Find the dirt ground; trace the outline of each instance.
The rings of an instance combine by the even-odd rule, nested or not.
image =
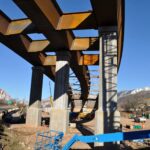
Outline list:
[[[7,133],[11,134],[13,140],[13,137],[17,138],[17,143],[20,144],[20,148],[18,149],[13,149],[16,150],[33,150],[36,139],[36,133],[39,132],[48,131],[50,127],[44,126],[36,128],[31,126],[28,126],[24,124],[13,124],[8,127],[7,128]],[[83,134],[92,135],[93,132],[94,134],[94,119],[91,121],[87,121],[89,122],[79,124],[76,128],[68,128],[68,134],[65,135],[62,142],[62,145],[65,145],[70,139],[74,134],[79,134],[77,135]],[[150,145],[126,141],[125,143],[121,144],[121,149],[125,150],[132,149],[142,149],[144,148],[146,150],[150,149]],[[121,117],[121,122],[123,127],[123,131],[131,131],[131,130],[124,127],[127,125],[135,125],[135,121],[134,123],[133,119],[129,119],[125,117]],[[78,142],[72,146],[72,149],[93,149],[93,144],[89,145],[84,143]],[[147,121],[144,126],[144,130],[149,129],[150,129],[150,119]],[[11,148],[10,150],[12,150]]]

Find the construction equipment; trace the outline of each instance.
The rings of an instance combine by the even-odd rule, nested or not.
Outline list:
[[[58,150],[62,149],[61,144],[61,143],[63,136],[63,132],[60,132],[52,130],[51,131],[43,132],[40,133],[39,131],[37,134],[36,141],[34,149],[37,150]]]
[[[146,118],[144,117],[135,117],[134,120],[136,122],[144,122],[145,123],[146,122]]]
[[[124,132],[119,132],[113,133],[103,134],[87,136],[80,136],[76,134],[68,141],[64,147],[61,146],[61,142],[63,137],[63,132],[51,131],[50,131],[43,133],[38,133],[37,135],[37,139],[38,139],[40,135],[42,137],[41,140],[36,142],[35,146],[35,150],[69,150],[73,144],[79,141],[85,143],[89,143],[100,142],[104,143],[105,142],[114,142],[128,140],[132,140],[145,139],[150,138],[150,130],[144,130],[140,131]],[[50,133],[53,132],[57,134],[54,136],[49,135],[46,133]],[[43,144],[47,141],[49,141],[49,143]]]

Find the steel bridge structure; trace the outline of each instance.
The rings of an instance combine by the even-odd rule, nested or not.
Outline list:
[[[120,115],[117,109],[117,74],[121,62],[124,34],[124,24],[125,4],[125,0],[89,0],[91,4],[92,9],[88,11],[64,13],[56,0],[13,0],[13,1],[27,17],[16,20],[11,20],[5,13],[0,10],[0,42],[5,45],[28,62],[33,65],[30,98],[29,106],[27,114],[26,123],[36,126],[41,125],[41,101],[42,89],[43,73],[55,82],[54,97],[54,106],[51,111],[50,118],[50,129],[55,130],[62,131],[66,134],[69,119],[68,110],[68,103],[75,99],[79,99],[83,101],[83,105],[89,99],[89,95],[96,95],[95,101],[97,101],[96,106],[97,104],[95,115],[95,134],[114,132],[119,131],[120,119]],[[74,31],[79,30],[90,30],[92,29],[98,32],[98,37],[79,37],[75,36]],[[29,35],[35,33],[43,34],[46,38],[46,39],[33,40]],[[76,82],[69,80],[69,70],[71,70],[73,76],[76,80]],[[94,77],[96,80],[94,83]],[[94,86],[97,89],[93,89]]]

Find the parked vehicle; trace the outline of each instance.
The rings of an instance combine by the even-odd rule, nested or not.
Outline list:
[[[146,122],[146,118],[144,117],[135,117],[134,120],[136,122]]]

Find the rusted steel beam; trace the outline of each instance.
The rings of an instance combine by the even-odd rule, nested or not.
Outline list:
[[[30,44],[29,49],[28,47],[28,52],[40,52],[44,51],[45,48],[49,46],[47,45],[50,45],[50,42],[47,40],[34,40],[36,41],[32,41]]]
[[[106,0],[101,1],[97,0],[91,0],[93,11],[85,12],[71,13],[63,14],[55,0],[14,0],[22,9],[27,15],[31,19],[11,20],[5,15],[0,12],[0,41],[10,48],[19,55],[25,59],[29,62],[34,65],[40,65],[46,67],[46,74],[52,78],[54,78],[55,66],[52,64],[55,64],[55,56],[45,56],[44,52],[52,51],[65,50],[71,50],[72,59],[71,62],[71,66],[73,69],[80,82],[81,86],[82,98],[86,99],[89,92],[90,78],[87,66],[83,65],[97,65],[99,60],[98,56],[94,55],[82,55],[81,50],[98,50],[98,38],[76,38],[73,33],[70,29],[98,29],[103,26],[118,26],[118,64],[120,64],[121,58],[123,41],[124,23],[124,0],[112,0],[114,1]],[[44,34],[48,40],[33,41],[29,38],[23,34],[31,33],[36,32]],[[50,69],[52,71],[47,71]]]
[[[29,41],[28,37],[27,37],[23,35],[6,36],[5,36],[1,34],[0,35],[0,42],[7,46],[8,47],[13,51],[24,59],[31,64],[35,66],[43,66],[45,59],[46,56],[42,53],[36,53],[32,54],[27,51],[30,44]],[[54,71],[55,66],[48,66],[43,68],[45,68],[45,69],[44,73],[53,80],[54,80]]]
[[[82,93],[81,97],[83,100],[87,100],[87,99],[89,92],[90,89],[88,85],[90,84],[90,77],[88,73],[87,74],[88,67],[86,66],[77,66],[78,62],[79,62],[80,58],[82,55],[82,53],[78,51],[79,52],[72,52],[71,55],[71,60],[70,65],[78,79],[80,83],[81,89],[81,93]],[[89,76],[89,78],[85,78],[88,76]]]
[[[0,11],[0,33],[5,34],[7,31],[9,24],[11,21],[5,14]]]
[[[86,12],[66,14],[62,14],[61,10],[57,6],[54,2],[53,0],[46,1],[36,0],[35,2],[40,9],[41,9],[45,16],[46,16],[53,26],[54,29],[56,30],[69,29],[73,29],[77,28],[81,23],[86,24],[85,21],[86,19],[91,21],[92,20],[91,26],[93,22],[93,26],[96,22],[95,23],[92,16],[91,18],[92,12]],[[54,13],[51,13],[52,12]]]
[[[117,10],[117,15],[118,29],[118,64],[120,65],[122,54],[123,49],[124,35],[124,27],[125,13],[125,0],[118,0],[117,3],[117,7],[118,5]]]
[[[46,1],[36,0],[27,0],[29,1],[23,0],[14,0],[21,9],[25,12],[27,16],[31,19],[38,29],[40,31],[44,34],[51,43],[50,45],[55,48],[60,50],[60,48],[69,50],[71,48],[74,38],[75,38],[72,32],[70,31],[56,31],[54,27],[59,18],[62,14],[62,13],[58,6],[56,1],[52,0]],[[85,78],[85,73],[87,72],[88,68],[86,67],[81,67],[81,69],[79,69],[78,65],[78,61],[74,61],[71,63],[71,67],[77,76],[80,82],[83,96],[85,99],[85,95],[89,94],[88,93],[89,88],[87,83],[85,82],[89,81]],[[42,27],[44,26],[48,27],[46,29],[48,30],[46,30]]]
[[[123,46],[124,32],[124,22],[125,0],[111,0],[113,1],[107,0],[102,0],[104,1],[96,0],[91,0],[92,7],[94,11],[93,12],[95,15],[97,21],[97,25],[99,28],[103,26],[117,26],[118,28],[118,69],[121,61],[121,59]]]
[[[64,26],[71,26],[67,28],[69,29],[70,27],[72,28],[78,24],[83,24],[81,23],[85,18],[95,18],[93,17],[92,16],[92,12],[73,13],[71,14],[62,14],[58,7],[54,7],[57,6],[51,1],[45,2],[47,1],[42,2],[40,1],[36,1],[36,3],[39,7],[44,8],[45,4],[43,3],[50,3],[52,8],[53,9],[54,9],[57,17],[50,19],[51,23],[52,22],[55,29],[60,28],[58,29],[62,28],[60,27],[61,25],[63,30],[64,28]],[[118,43],[118,62],[120,62],[122,52],[121,51],[123,43],[123,39],[124,21],[124,0],[116,0],[111,2],[113,7],[108,11],[109,13],[103,13],[107,16],[103,17],[99,17],[97,18],[101,20],[99,22],[99,26],[104,24],[102,24],[100,23],[101,21],[105,22],[105,18],[106,19],[110,21],[111,20],[110,17],[112,14],[109,12],[116,12],[117,9],[117,18],[116,15],[114,15],[113,14],[114,18],[111,17],[113,21],[108,25],[113,25],[116,23],[112,23],[116,21],[116,17],[118,22],[118,36],[119,34]],[[2,15],[1,18],[2,22],[0,22],[0,32],[7,35],[13,34],[17,34],[23,32],[23,30],[26,30],[31,23],[31,21],[30,19],[26,19],[13,21],[10,22],[10,20],[6,18],[2,18]],[[85,44],[83,47],[83,44],[79,44],[79,39],[73,39],[72,42],[69,40],[71,44],[69,44],[71,50],[81,50],[82,47],[83,49],[84,50],[85,50],[92,47],[92,45],[88,44]],[[103,7],[108,7],[104,1],[102,2],[95,0],[93,2],[92,0],[93,7],[95,11],[98,16],[100,12],[104,11],[104,9],[98,10],[96,4],[101,3]],[[89,40],[82,39],[82,43],[91,43],[86,41],[88,41]],[[91,19],[90,19],[90,23],[95,24]],[[94,47],[93,48],[99,49],[98,48],[98,46]],[[48,26],[43,26],[43,28],[46,28]],[[68,22],[69,23],[68,25],[64,22]],[[57,28],[54,25],[55,24],[57,24]],[[79,18],[79,21],[75,19]],[[39,5],[42,3],[44,5]],[[105,23],[105,24],[106,27],[107,23]],[[48,16],[48,17],[52,18],[49,16]]]
[[[12,21],[9,25],[6,33],[4,34],[7,35],[18,34],[22,33],[25,29],[31,25],[32,23],[30,19],[21,19],[23,20],[18,20]]]
[[[57,30],[64,30],[68,29],[66,30],[73,29],[73,30],[80,29],[93,29],[97,28],[95,19],[94,18],[93,12],[91,11],[87,12],[83,12],[73,13],[68,13],[64,14],[61,16],[57,25],[58,26],[54,28]]]
[[[0,33],[1,33],[5,35],[10,35],[19,34],[23,32],[23,31],[28,29],[32,24],[33,27],[32,22],[30,19],[25,19],[13,20],[13,21],[9,18],[1,11],[0,12]]]
[[[78,61],[79,65],[98,65],[99,63],[99,55],[82,55],[80,58],[79,63]]]
[[[78,57],[78,62],[77,63],[79,64],[76,64],[81,66],[84,65],[86,66],[87,65],[98,65],[99,63],[99,55],[92,55],[88,54],[90,55],[81,55],[79,59]],[[45,60],[43,64],[45,66],[56,65],[56,56],[46,56]]]
[[[27,16],[31,19],[38,29],[40,31],[45,34],[45,35],[47,38],[51,43],[51,47],[54,47],[55,50],[65,49],[76,50],[81,50],[94,49],[98,49],[98,43],[96,38],[75,38],[75,37],[72,32],[73,31],[57,31],[55,27],[56,23],[59,19],[59,18],[62,14],[61,9],[60,11],[58,7],[56,1],[48,0],[50,1],[38,1],[40,0],[34,1],[29,1],[21,0],[23,1],[18,0],[14,0],[21,9],[25,12]]]
[[[21,35],[9,36],[5,36],[1,35],[0,37],[0,41],[5,45],[11,49],[13,51],[23,58],[29,62],[33,65],[40,66],[44,63],[45,59],[46,56],[42,53],[38,53],[32,54],[28,53],[28,49],[30,46],[30,41],[27,36]]]
[[[0,32],[5,35],[9,35],[20,34],[26,31],[27,32],[35,31],[33,24],[30,19],[24,19],[12,21],[6,16],[2,13],[0,13],[0,17],[2,21],[1,23],[0,21],[1,26],[0,27]],[[98,50],[98,38],[87,38],[89,37],[81,38],[75,38],[72,33],[68,31],[66,33],[68,40],[69,41],[68,46],[70,49],[71,50]],[[49,45],[45,51],[49,51],[51,50],[56,51],[63,48],[62,45],[56,44],[58,45],[51,45],[53,44]],[[39,48],[37,50],[35,49],[32,51],[31,49],[30,52],[39,52]],[[32,25],[32,26],[29,30],[28,28]],[[46,39],[45,42],[43,43],[46,43]]]
[[[70,50],[98,50],[99,49],[98,42],[98,38],[96,37],[92,38],[88,38],[84,37],[86,38],[82,38],[76,37],[78,38],[74,38],[73,42],[72,40],[72,46],[71,44]]]
[[[99,49],[98,46],[98,38],[77,38],[79,37],[75,38],[72,42],[71,48],[70,51],[81,51],[85,50],[90,51],[94,50],[94,51]],[[41,51],[47,52],[51,52],[60,51],[60,49],[64,51],[67,50],[68,52],[68,49],[63,49],[63,47],[58,45],[54,47],[49,41],[50,40],[41,40],[44,42],[46,43],[44,44],[49,43],[46,47],[45,45],[45,49],[41,49]],[[36,49],[28,51],[31,52],[39,52],[39,47],[36,51]]]
[[[93,14],[90,12],[83,12],[81,13],[63,14],[64,15],[60,16],[58,22],[56,26],[52,26],[56,29],[54,30],[61,30],[68,29],[66,30],[73,29],[91,29],[96,28],[94,21],[90,21],[93,20]],[[4,35],[8,35],[19,34],[23,32],[28,33],[34,33],[35,31],[35,27],[31,20],[27,18],[23,19],[13,20],[9,19],[1,10],[0,12],[0,18],[1,20],[0,24],[1,24],[0,28],[0,32],[4,34]],[[42,30],[49,30],[45,28],[49,28],[47,26],[43,26],[44,29]],[[87,17],[89,21],[88,20],[86,24],[84,20],[85,19],[86,19]],[[53,20],[54,19],[50,20],[53,21]],[[50,14],[52,14],[51,12]],[[54,22],[53,24],[55,24]],[[37,32],[39,32],[38,30]]]
[[[74,38],[74,35],[69,31],[56,31],[54,27],[59,18],[62,14],[62,13],[57,7],[56,8],[57,4],[55,1],[49,0],[43,1],[35,0],[37,1],[31,0],[27,0],[29,1],[23,0],[14,0],[15,2],[25,13],[32,21],[40,32],[44,34],[47,39],[51,42],[51,47],[53,47],[56,49],[62,48],[63,49],[69,49],[69,48],[71,45]]]
[[[22,42],[22,43],[26,49],[27,52],[33,52],[31,53],[37,52],[35,53],[44,51],[44,49],[51,43],[47,40],[37,40],[33,41],[27,36],[23,35],[19,34],[21,35],[9,36],[4,36],[9,39],[9,38],[13,39],[13,36],[15,40],[17,36],[19,38],[20,38]],[[15,41],[14,44],[17,44]],[[31,55],[30,53],[29,55]]]
[[[33,0],[33,3],[29,1],[25,3],[28,3],[29,5],[34,4],[36,4],[37,8],[38,6],[42,12],[51,24],[55,30],[73,29],[88,29],[97,28],[95,18],[94,20],[94,16],[91,11],[89,12],[85,12],[71,13],[67,13],[63,14],[62,12],[55,1],[53,0],[43,0],[45,1],[37,0]],[[23,0],[20,3],[20,0],[14,0],[19,6],[22,3],[24,3],[23,1]],[[35,5],[34,6],[35,9]]]
[[[95,15],[97,21],[97,25],[98,27],[105,26],[116,26],[117,24],[117,0],[91,0],[91,4],[94,11],[93,12]]]
[[[95,28],[91,25],[99,23],[98,24],[96,28],[100,27],[103,26],[112,25],[110,26],[118,25],[118,59],[119,65],[121,60],[123,41],[124,19],[124,0],[117,0],[111,1],[111,3],[113,5],[108,6],[107,3],[108,0],[104,1],[100,1],[96,0],[91,1],[94,11],[95,12],[84,12],[78,13],[62,14],[61,10],[57,7],[56,8],[55,2],[51,1],[44,1],[44,2],[37,0],[39,1],[35,1],[36,5],[42,9],[53,26],[54,29],[57,30],[57,28],[62,29],[69,29],[82,24],[88,24],[86,23],[82,23],[88,18],[92,18],[87,20],[89,25],[90,23],[90,27]],[[65,37],[69,38],[71,38],[66,41],[68,41],[68,45],[71,50],[83,50],[94,49],[98,49],[98,44],[93,44],[97,46],[94,46],[87,41],[90,39],[79,39],[83,41],[80,43],[78,38],[73,38],[70,33],[66,33]],[[2,23],[6,25],[1,25],[1,29],[0,30],[4,30],[0,32],[4,33],[5,32],[7,27],[9,26],[5,19]],[[13,26],[13,22],[11,22],[10,30],[6,33],[9,34],[15,34],[21,32],[21,31],[15,31],[12,30]],[[56,45],[51,47],[55,47],[55,50],[59,49],[60,47],[61,49],[66,46],[63,46],[58,44]],[[50,13],[51,15],[53,14],[53,16],[49,16],[47,11],[51,11],[46,7],[50,6],[54,13]],[[48,26],[44,25],[40,27],[45,29],[41,29],[43,30],[47,30]],[[95,14],[97,21],[97,23],[92,20],[94,18],[94,14]],[[106,12],[104,8],[108,8],[111,6],[111,8]],[[14,23],[20,22],[19,20],[18,21],[14,21]],[[101,7],[103,9],[98,9]],[[19,0],[15,0],[18,1],[19,4]],[[102,16],[100,15],[105,14]],[[20,23],[17,25],[19,26]],[[86,29],[86,27],[83,28]],[[100,4],[102,5],[97,5]],[[47,10],[44,9],[46,8]]]
[[[98,38],[78,38],[78,37],[74,39],[70,51],[82,51],[84,50],[89,51],[93,51],[98,50]],[[53,52],[60,51],[60,49],[64,51],[68,51],[68,49],[62,49],[64,48],[58,45],[54,47],[52,45],[50,41],[48,40],[40,40],[43,41],[43,46],[45,42],[45,44],[47,43],[48,45],[47,46],[45,45],[45,48],[41,48],[41,53],[42,51],[45,52]],[[39,47],[36,51],[36,49],[28,51],[31,52],[40,52]],[[31,42],[35,42],[37,41],[38,43],[38,40],[33,41]]]

